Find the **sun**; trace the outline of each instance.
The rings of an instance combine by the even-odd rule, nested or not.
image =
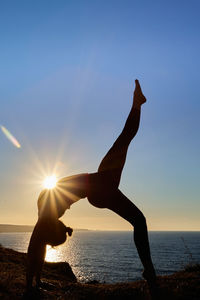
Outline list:
[[[44,181],[43,182],[43,187],[47,189],[51,189],[55,188],[57,181],[57,179],[55,175],[51,175],[51,176],[46,177]]]

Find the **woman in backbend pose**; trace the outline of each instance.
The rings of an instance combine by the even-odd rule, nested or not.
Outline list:
[[[52,192],[54,195],[51,200],[53,206],[59,210],[59,215],[64,213],[65,210],[70,207],[70,205],[82,198],[87,197],[89,202],[94,206],[100,208],[108,208],[129,222],[134,228],[134,241],[144,268],[143,276],[151,286],[154,284],[156,279],[156,275],[151,258],[148,237],[146,221],[144,215],[118,188],[122,171],[125,163],[128,147],[138,130],[140,121],[141,105],[147,101],[141,90],[138,80],[134,81],[136,85],[133,97],[133,102],[131,110],[121,133],[111,148],[101,162],[97,172],[88,174],[86,173],[63,178],[57,182],[57,185]],[[45,210],[45,202],[50,201],[49,197],[40,197],[40,206],[39,210]]]
[[[63,209],[60,210],[59,207],[55,210],[55,206],[57,202],[53,195],[51,190],[42,191],[38,199],[38,220],[35,226],[32,234],[30,240],[27,253],[27,258],[26,281],[26,291],[28,292],[31,290],[34,277],[36,282],[36,287],[39,288],[42,284],[40,279],[43,265],[45,260],[46,248],[47,245],[51,245],[52,247],[57,246],[65,242],[67,238],[67,233],[70,237],[73,231],[71,227],[66,227],[59,219],[64,213]],[[53,198],[54,205],[52,205],[52,200]],[[41,204],[44,207],[41,210]]]

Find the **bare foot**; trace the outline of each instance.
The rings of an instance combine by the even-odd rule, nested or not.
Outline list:
[[[154,270],[153,270],[150,272],[149,272],[145,270],[144,270],[142,274],[144,279],[151,284],[156,284],[156,274]]]
[[[146,102],[146,99],[142,92],[139,81],[136,78],[135,83],[135,88],[133,98],[133,104],[136,108],[140,108],[141,105]]]

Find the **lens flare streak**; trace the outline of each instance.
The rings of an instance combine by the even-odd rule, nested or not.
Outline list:
[[[21,148],[21,146],[19,142],[17,140],[4,126],[0,126],[2,131],[4,134],[10,141],[15,147],[20,148]]]

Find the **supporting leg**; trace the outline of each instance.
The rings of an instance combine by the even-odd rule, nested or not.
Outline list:
[[[134,226],[134,240],[139,256],[144,267],[144,271],[143,275],[148,282],[152,285],[156,278],[155,272],[151,258],[149,243],[148,236],[146,221],[144,216],[140,210],[118,189],[113,195],[112,199],[107,207],[108,208],[126,220]]]

